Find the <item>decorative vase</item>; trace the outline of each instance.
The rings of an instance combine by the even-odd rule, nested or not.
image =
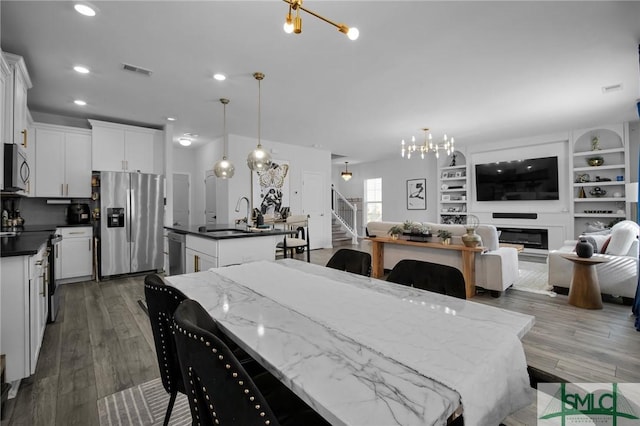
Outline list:
[[[451,239],[449,238],[445,238],[447,239],[442,239],[441,242],[443,245],[449,245],[451,241]]]
[[[577,244],[576,243],[576,248],[575,248],[577,256],[583,258],[588,258],[592,257],[593,253],[593,245],[586,240],[585,238],[581,238]]]
[[[466,228],[467,232],[461,237],[463,244],[467,247],[476,247],[481,246],[482,242],[481,237],[477,234],[475,233],[475,229],[473,228]]]
[[[393,240],[397,240],[398,238],[398,234],[391,234],[391,239]]]

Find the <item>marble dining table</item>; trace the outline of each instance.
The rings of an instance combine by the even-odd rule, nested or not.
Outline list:
[[[462,413],[466,425],[497,424],[513,412],[531,403],[532,396],[521,339],[533,326],[535,317],[291,259],[263,261],[212,269],[202,272],[166,277],[167,281],[201,304],[218,323],[225,333],[329,422],[333,425],[421,425],[444,424]]]

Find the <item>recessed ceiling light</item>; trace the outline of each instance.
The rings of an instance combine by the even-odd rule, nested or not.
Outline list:
[[[180,145],[185,146],[190,146],[192,142],[190,139],[184,138],[180,138],[179,141]]]
[[[77,72],[81,74],[86,74],[90,73],[90,70],[86,67],[79,65],[73,67],[73,69]]]
[[[215,73],[217,74],[214,74],[213,78],[219,81],[223,81],[226,80],[226,76],[225,75],[220,73]]]
[[[172,117],[167,117],[167,121],[176,121],[176,118]]]
[[[75,105],[84,106],[88,104],[84,101],[79,99],[75,99],[77,100],[74,100]]]
[[[96,15],[96,11],[95,8],[86,3],[77,3],[74,5],[74,9],[79,13],[85,16],[92,17]]]

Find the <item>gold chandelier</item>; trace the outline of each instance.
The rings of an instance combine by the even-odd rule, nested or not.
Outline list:
[[[429,128],[423,128],[424,135],[424,141],[422,145],[417,145],[416,142],[415,136],[412,136],[411,144],[406,144],[404,138],[401,142],[401,154],[402,158],[411,159],[412,153],[419,153],[422,159],[424,159],[426,154],[434,151],[436,158],[439,158],[441,152],[446,152],[447,156],[451,155],[454,151],[454,138],[449,139],[446,134],[444,134],[442,143],[434,143],[431,133],[429,133]]]
[[[356,40],[359,36],[359,30],[354,27],[349,27],[344,24],[338,24],[306,8],[302,6],[303,0],[282,0],[289,5],[289,10],[285,21],[284,30],[287,34],[292,33],[300,34],[302,31],[302,19],[300,16],[300,10],[302,10],[336,27],[341,32],[347,35],[350,40]],[[296,12],[295,18],[293,18],[292,11]]]

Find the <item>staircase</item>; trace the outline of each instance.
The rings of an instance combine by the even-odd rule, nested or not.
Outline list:
[[[352,237],[345,232],[339,222],[334,218],[332,220],[332,243],[333,247],[348,246],[352,245]]]

